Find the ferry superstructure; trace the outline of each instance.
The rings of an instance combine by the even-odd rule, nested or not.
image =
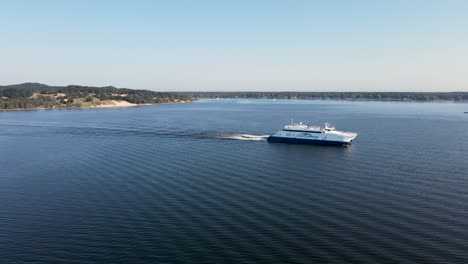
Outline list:
[[[351,144],[358,134],[354,132],[346,132],[337,130],[332,126],[328,123],[325,123],[324,127],[316,126],[303,125],[301,121],[298,125],[293,123],[287,125],[281,130],[272,135],[267,138],[268,142],[284,142],[288,143],[309,144],[334,145],[339,146],[343,146]]]

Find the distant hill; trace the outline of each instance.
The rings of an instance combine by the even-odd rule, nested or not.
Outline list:
[[[468,92],[184,92],[183,94],[197,98],[230,98],[253,99],[293,99],[316,100],[360,100],[383,101],[445,101],[468,102]]]
[[[23,109],[46,108],[69,108],[92,107],[115,104],[115,102],[129,102],[125,105],[140,104],[149,104],[168,103],[185,102],[192,101],[191,95],[185,95],[173,93],[158,92],[146,90],[138,90],[123,88],[118,88],[111,86],[99,87],[72,85],[64,86],[50,86],[38,83],[24,83],[14,85],[0,86],[0,109]]]

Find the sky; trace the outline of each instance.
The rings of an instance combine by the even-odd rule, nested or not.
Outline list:
[[[145,0],[122,1],[116,0],[0,0],[0,85],[28,82],[37,82],[53,85],[67,85],[71,84],[121,87],[162,91],[468,91],[468,1],[462,0],[282,0],[216,0],[173,0],[169,1]]]

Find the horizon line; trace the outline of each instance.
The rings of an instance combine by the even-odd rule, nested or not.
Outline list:
[[[61,87],[73,86],[94,87],[100,88],[109,87],[114,87],[120,89],[146,90],[158,92],[179,93],[243,93],[300,93],[351,93],[355,92],[360,93],[468,93],[468,91],[455,91],[457,90],[449,91],[401,91],[397,90],[391,91],[363,91],[359,90],[349,91],[309,91],[287,90],[276,91],[264,90],[266,91],[254,90],[250,91],[244,90],[228,90],[224,91],[220,90],[202,90],[198,91],[194,90],[179,90],[181,91],[173,90],[154,90],[146,88],[138,88],[120,87],[112,85],[95,86],[91,85],[79,84],[55,85],[51,85],[39,82],[20,82],[22,83],[10,84],[4,84],[0,85],[0,87],[8,86],[12,86],[26,84],[33,84],[50,86]]]

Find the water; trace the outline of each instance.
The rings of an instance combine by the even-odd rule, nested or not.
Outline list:
[[[0,255],[3,263],[347,263],[466,263],[468,258],[468,124],[467,105],[444,103],[384,103],[362,102],[237,100],[203,100],[190,104],[149,106],[137,108],[0,112]],[[266,143],[264,137],[280,129],[290,118],[315,124],[330,122],[339,129],[359,132],[358,138],[350,148]]]

